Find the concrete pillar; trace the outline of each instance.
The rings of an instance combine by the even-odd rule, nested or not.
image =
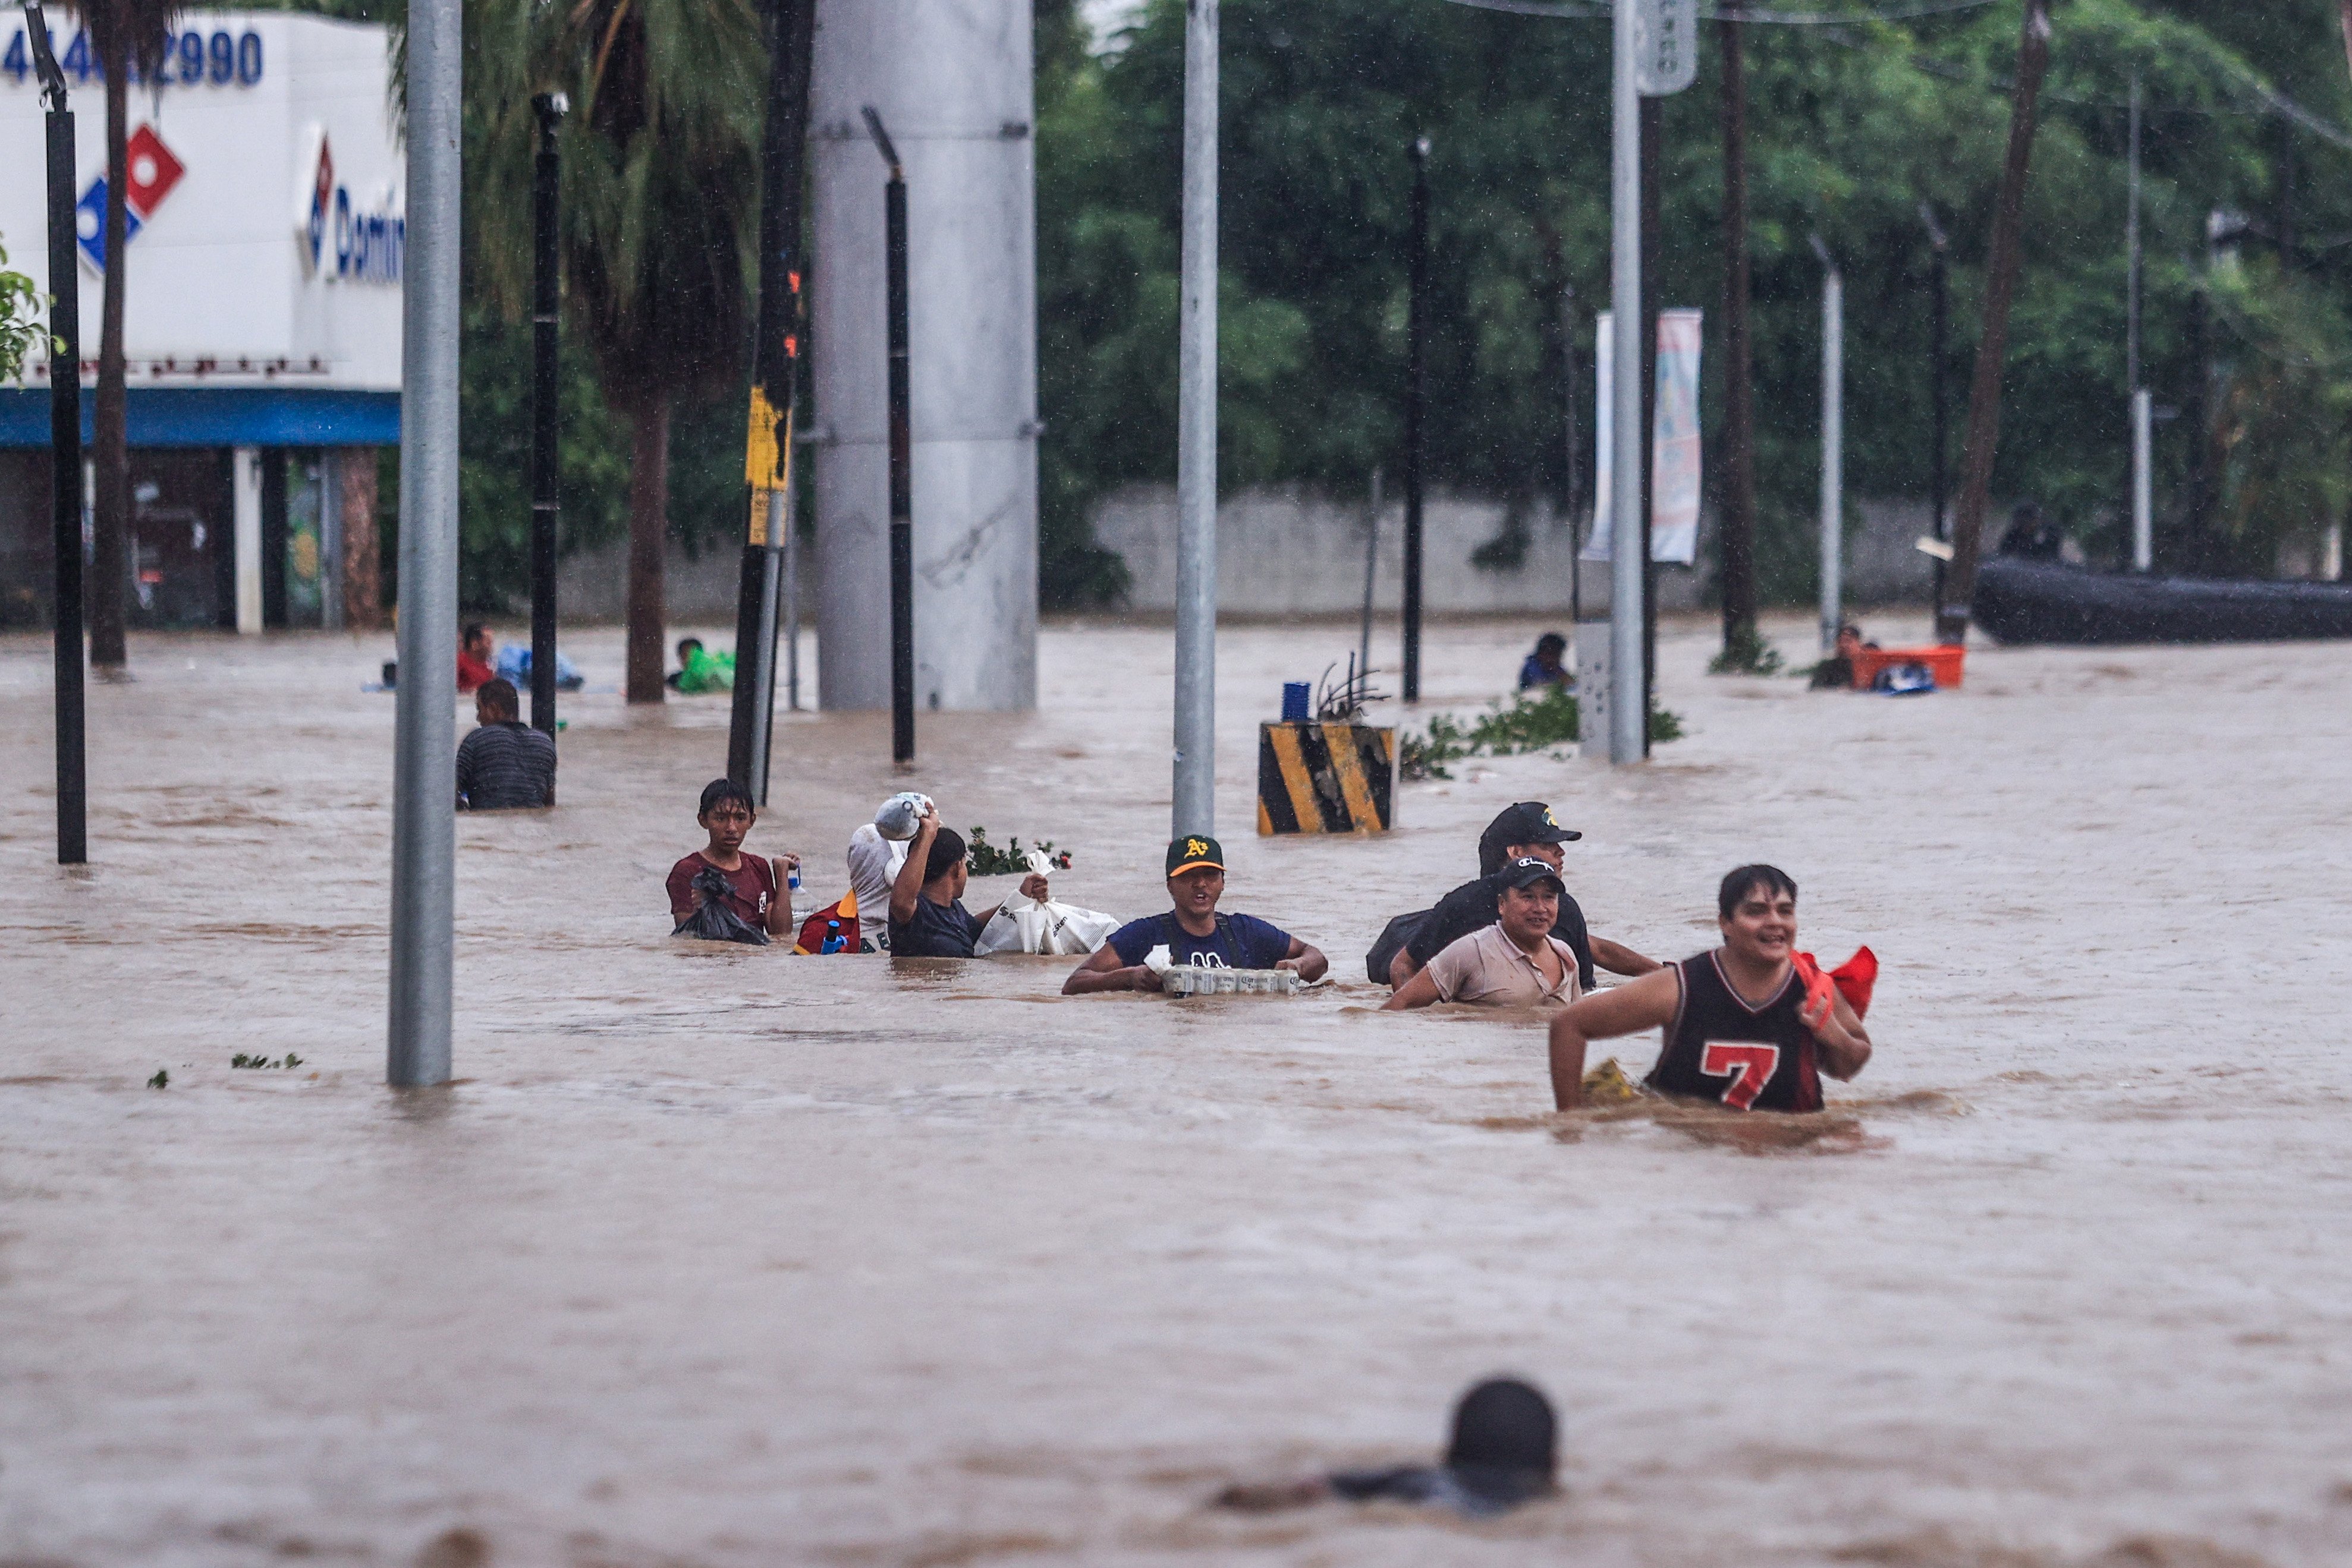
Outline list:
[[[258,447],[242,446],[233,449],[233,522],[235,576],[236,623],[239,634],[256,634],[263,629],[262,495],[261,453]]]
[[[864,104],[878,109],[905,164],[908,198],[916,698],[918,709],[1013,710],[1034,706],[1036,602],[1035,313],[1032,26],[1030,0],[817,0],[810,154],[815,227],[810,277],[816,418],[827,438],[814,450],[820,703],[827,710],[889,706],[887,406],[883,188],[887,171],[859,120]]]

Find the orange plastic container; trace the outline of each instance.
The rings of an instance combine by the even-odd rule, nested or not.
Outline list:
[[[1868,689],[1884,668],[1916,663],[1927,667],[1939,689],[1953,689],[1962,685],[1965,646],[1956,644],[1905,648],[1864,648],[1855,654],[1854,685],[1857,689]]]

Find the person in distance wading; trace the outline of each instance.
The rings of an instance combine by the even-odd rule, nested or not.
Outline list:
[[[1821,1072],[1851,1081],[1871,1059],[1873,1044],[1853,1008],[1829,977],[1796,950],[1796,883],[1770,864],[1750,864],[1729,873],[1718,889],[1718,915],[1723,945],[1616,988],[1583,998],[1549,1025],[1549,1068],[1558,1110],[1579,1105],[1588,1041],[1663,1029],[1661,1053],[1644,1084],[1663,1093],[1715,1102],[1729,1109],[1809,1112],[1822,1107]]]
[[[1166,879],[1173,907],[1166,914],[1137,920],[1120,927],[1065,981],[1064,995],[1115,990],[1159,991],[1161,979],[1144,962],[1153,947],[1167,946],[1172,964],[1214,964],[1235,969],[1292,968],[1309,984],[1328,972],[1328,961],[1319,950],[1264,920],[1247,915],[1221,913],[1215,908],[1226,883],[1221,845],[1207,835],[1188,835],[1171,841],[1166,856]]]

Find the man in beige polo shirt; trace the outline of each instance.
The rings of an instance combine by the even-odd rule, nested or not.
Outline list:
[[[1564,887],[1558,872],[1547,862],[1530,857],[1511,862],[1498,875],[1498,920],[1454,941],[1394,992],[1381,1010],[1399,1010],[1424,1007],[1442,1000],[1490,1006],[1531,1008],[1547,1002],[1573,1003],[1580,995],[1577,956],[1570,946],[1551,935]]]

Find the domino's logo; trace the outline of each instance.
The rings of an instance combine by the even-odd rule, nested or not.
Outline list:
[[[293,204],[294,234],[304,275],[310,279],[397,286],[401,283],[404,248],[404,212],[396,189],[386,183],[363,205],[339,179],[330,142],[323,127],[314,124],[306,129]]]
[[[125,244],[135,237],[185,174],[185,166],[169,149],[151,124],[142,123],[130,138],[126,147]],[[90,182],[77,203],[77,227],[79,254],[86,266],[102,277],[107,267],[106,211],[110,186],[102,173]]]

